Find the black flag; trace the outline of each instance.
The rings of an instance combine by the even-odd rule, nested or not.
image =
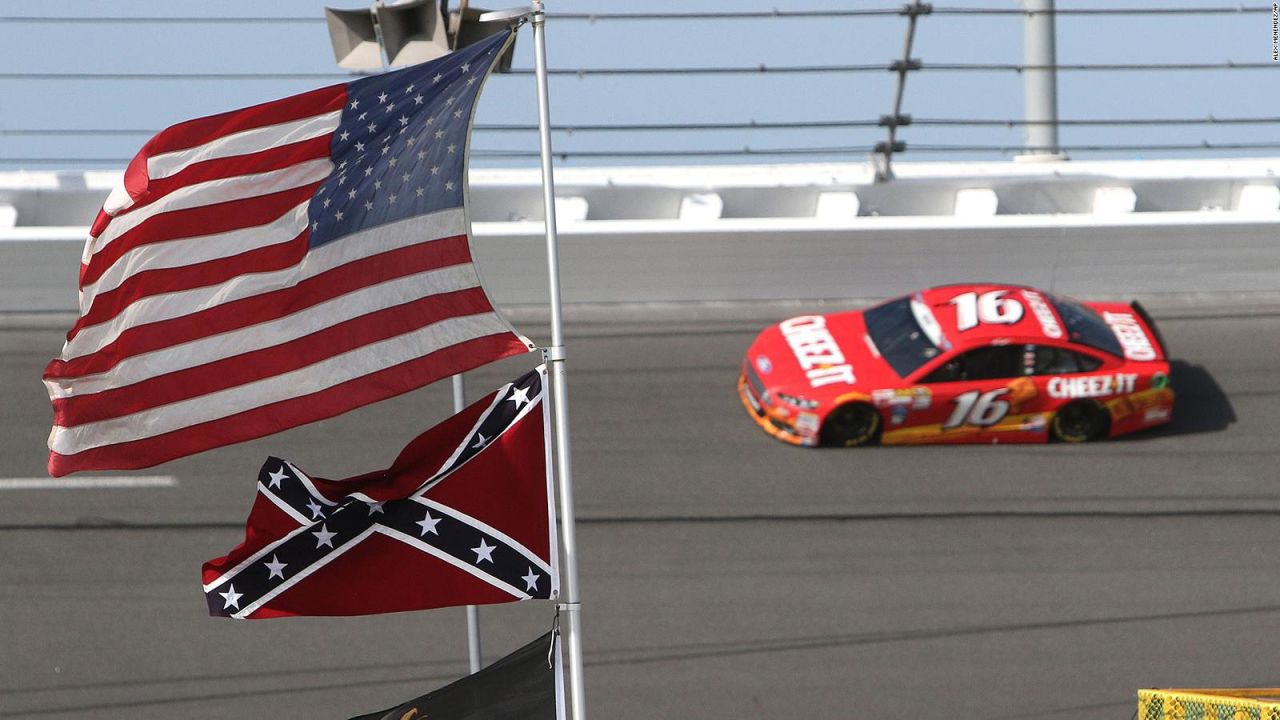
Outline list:
[[[561,679],[558,637],[554,632],[550,632],[477,672],[442,688],[389,709],[356,717],[350,720],[445,720],[465,718],[469,720],[560,720],[564,719],[563,684]]]

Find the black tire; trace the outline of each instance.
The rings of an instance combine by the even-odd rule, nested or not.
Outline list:
[[[1078,443],[1098,440],[1106,437],[1109,429],[1110,417],[1108,411],[1097,403],[1092,401],[1083,401],[1069,404],[1058,411],[1052,420],[1051,427],[1053,438],[1061,442]]]
[[[870,405],[863,403],[850,403],[836,408],[828,416],[822,427],[820,436],[822,446],[849,447],[870,444],[878,440],[881,428],[881,419],[879,413]]]

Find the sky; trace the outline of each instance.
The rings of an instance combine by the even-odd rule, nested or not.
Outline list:
[[[62,0],[37,4],[0,0],[0,169],[93,169],[122,167],[153,132],[175,122],[254,104],[350,78],[335,65],[320,2],[302,0],[157,3],[137,0]],[[1264,63],[1265,68],[1185,71],[1062,71],[1058,76],[1059,115],[1064,119],[1145,118],[1280,118],[1280,62],[1273,65],[1271,13],[1215,15],[1060,16],[1057,21],[1058,63]],[[651,0],[640,4],[606,0],[547,0],[548,65],[553,69],[733,67],[885,64],[902,56],[907,20],[899,16],[826,19],[647,20],[557,20],[555,13],[743,11],[897,8],[902,3],[885,0]],[[886,71],[854,73],[602,76],[553,76],[550,81],[553,125],[811,122],[874,120],[891,112],[896,78]],[[884,128],[736,129],[627,132],[556,132],[552,142],[561,166],[759,162],[864,161]],[[926,70],[909,75],[902,111],[916,118],[1020,119],[1023,107],[1022,78],[1017,72],[952,72]],[[1077,158],[1280,156],[1280,124],[1062,128],[1059,139],[1065,147],[1087,145],[1274,143],[1277,149],[1073,152]],[[911,55],[926,63],[1021,63],[1023,19],[1019,15],[963,16],[937,14],[920,18]],[[486,130],[483,125],[537,123],[534,78],[526,73],[493,77],[482,96],[472,146],[473,166],[524,167],[536,165],[537,134]],[[1019,146],[1021,127],[933,127],[918,125],[899,130],[909,150],[894,161],[1008,159],[1012,151],[930,152],[928,145]],[[1058,0],[1057,8],[1241,6],[1224,0],[1130,0],[1121,4],[1086,0]],[[52,18],[150,17],[301,17],[297,22],[76,22]],[[250,73],[261,77],[230,79],[161,79],[33,77],[42,74]],[[696,153],[744,149],[837,148],[821,155],[699,157]],[[515,69],[533,67],[532,33],[527,27],[518,40]],[[965,0],[936,7],[1018,8],[1016,0]],[[575,153],[635,153],[672,152],[662,157],[592,157]],[[485,153],[504,151],[527,156],[487,158]]]

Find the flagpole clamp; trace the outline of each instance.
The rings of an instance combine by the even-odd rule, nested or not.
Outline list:
[[[566,348],[562,345],[553,345],[542,349],[543,358],[545,362],[565,361],[567,358]]]
[[[581,608],[581,602],[561,602],[556,604],[557,613],[563,610],[566,611],[579,611]]]

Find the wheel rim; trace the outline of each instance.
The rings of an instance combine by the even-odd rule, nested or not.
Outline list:
[[[1065,406],[1055,417],[1055,424],[1059,438],[1068,442],[1081,442],[1093,439],[1099,435],[1102,429],[1102,423],[1096,409],[1081,404]]]
[[[875,411],[863,406],[847,406],[839,409],[829,418],[823,430],[829,444],[852,446],[863,444],[873,437],[878,427],[879,416]]]

